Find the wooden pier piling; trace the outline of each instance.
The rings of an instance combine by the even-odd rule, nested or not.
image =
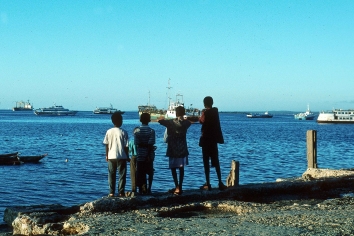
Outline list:
[[[315,130],[308,130],[307,133],[307,152],[308,168],[317,168],[317,131]]]
[[[234,160],[232,160],[231,165],[231,169],[229,174],[226,180],[226,183],[227,187],[234,186],[238,186],[239,184],[239,162]]]

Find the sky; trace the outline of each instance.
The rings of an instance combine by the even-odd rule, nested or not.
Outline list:
[[[115,108],[126,111],[135,111],[139,105],[153,104],[160,108],[167,108],[169,96],[173,101],[180,93],[186,106],[203,108],[203,97],[212,96],[216,107],[221,111],[305,111],[308,104],[313,111],[354,108],[354,98],[351,93],[354,86],[354,1],[300,0],[147,0],[73,0],[30,0],[0,0],[0,109],[11,109],[18,100],[29,100],[37,108],[60,105],[66,108],[87,111],[112,104]]]

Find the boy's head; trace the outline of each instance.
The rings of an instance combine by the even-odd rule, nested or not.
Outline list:
[[[114,112],[111,117],[112,123],[117,127],[121,127],[122,123],[123,123],[123,119],[121,113],[119,112]]]
[[[176,109],[176,116],[179,117],[186,115],[185,114],[185,108],[181,106],[178,106]]]
[[[208,108],[212,108],[213,102],[213,98],[210,96],[208,96],[204,98],[203,102],[205,107]]]
[[[147,124],[151,121],[150,118],[150,114],[148,113],[142,113],[140,117],[140,120],[142,124]]]

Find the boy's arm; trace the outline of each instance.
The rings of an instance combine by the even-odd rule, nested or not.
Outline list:
[[[106,158],[107,163],[108,161],[108,153],[109,151],[108,144],[105,144]]]
[[[129,148],[127,145],[125,148],[124,146],[124,151],[125,151],[127,158],[128,163],[130,161],[129,154]]]
[[[199,119],[199,121],[202,125],[205,121],[205,114],[204,113],[206,109],[203,109],[201,113],[201,115]]]

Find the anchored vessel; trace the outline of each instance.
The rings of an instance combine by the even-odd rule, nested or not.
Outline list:
[[[331,111],[322,111],[319,115],[317,119],[317,123],[335,123],[340,124],[338,123],[349,124],[353,124],[354,122],[354,109],[335,109]]]
[[[193,108],[192,105],[188,108],[185,107],[183,99],[183,95],[178,93],[177,95],[176,93],[176,100],[173,102],[169,96],[169,103],[168,108],[165,114],[165,119],[175,119],[176,117],[176,108],[179,106],[181,106],[185,108],[185,114],[184,119],[186,119],[192,122],[193,123],[198,122],[200,117],[200,113],[199,109]],[[172,88],[170,85],[170,80],[169,78],[168,87],[166,87],[170,90]]]
[[[307,112],[295,114],[294,117],[297,120],[313,120],[315,118],[315,114],[310,111],[309,104],[306,111]]]
[[[40,108],[35,110],[34,112],[36,115],[47,116],[74,116],[79,111],[71,110],[67,109],[60,105],[56,105],[46,108]]]
[[[257,113],[252,113],[245,115],[249,118],[272,118],[273,116],[273,115],[268,113],[268,111],[263,114]]]
[[[175,102],[171,102],[171,99],[170,99],[168,108],[165,115],[165,119],[175,119],[176,117],[176,109],[179,105],[180,106],[184,107],[183,99],[183,95],[177,93]]]
[[[138,107],[138,111],[139,117],[140,117],[142,113],[149,113],[151,121],[156,121],[160,118],[163,118],[165,113],[165,110],[163,109],[158,109],[155,105],[151,105],[150,102],[150,90],[149,93],[148,104],[146,105],[139,105]]]
[[[13,111],[31,111],[33,110],[33,106],[32,105],[29,101],[29,99],[27,102],[21,101],[16,102],[16,104],[14,108],[13,106]]]
[[[93,113],[96,114],[112,114],[116,112],[118,112],[122,114],[126,113],[123,111],[117,110],[115,107],[114,109],[111,103],[110,107],[96,107],[96,109],[94,109]]]
[[[149,113],[151,121],[156,121],[160,118],[164,117],[164,115],[165,111],[163,109],[159,109],[154,105],[139,105],[138,108],[139,117],[140,117],[142,113]]]

